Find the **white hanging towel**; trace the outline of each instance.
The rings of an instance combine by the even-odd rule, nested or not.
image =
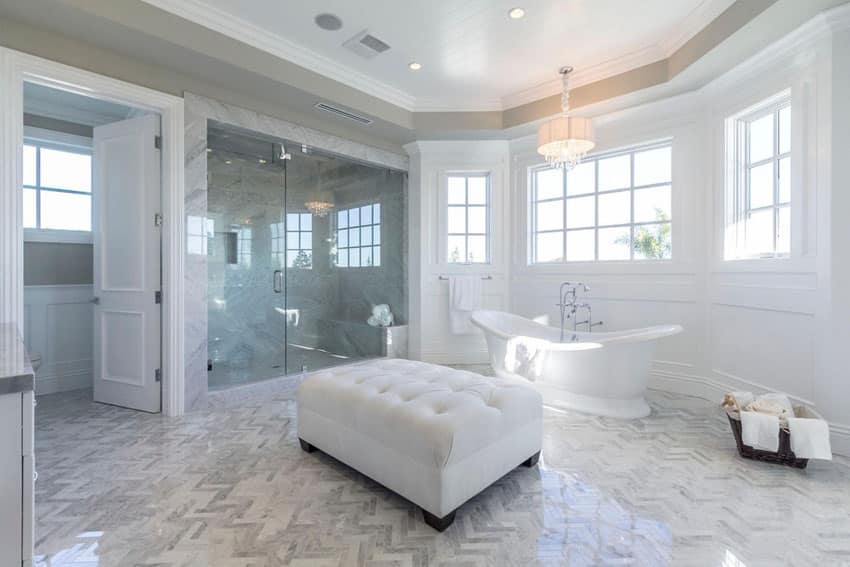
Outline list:
[[[475,328],[470,321],[472,312],[481,308],[482,294],[482,280],[480,276],[462,275],[462,276],[449,276],[449,312],[450,328],[452,333],[458,335],[471,334],[475,333]]]
[[[797,458],[832,460],[832,456],[828,425],[826,421],[819,419],[788,417],[788,424],[791,449]]]
[[[751,411],[742,411],[740,415],[742,427],[742,440],[744,444],[757,449],[774,452],[778,451],[780,422],[778,416]]]

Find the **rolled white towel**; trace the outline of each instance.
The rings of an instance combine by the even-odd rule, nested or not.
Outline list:
[[[826,421],[819,419],[790,417],[787,419],[790,436],[791,449],[797,458],[832,460],[832,456],[828,425]]]
[[[742,440],[744,444],[757,449],[774,452],[778,451],[780,425],[778,416],[749,411],[742,411],[740,415],[742,426]]]
[[[785,394],[777,393],[768,393],[759,396],[744,408],[748,410],[766,414],[774,415],[781,418],[785,418],[794,416],[794,411],[789,399]]]

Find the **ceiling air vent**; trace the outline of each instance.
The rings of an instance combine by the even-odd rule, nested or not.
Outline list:
[[[362,125],[369,125],[373,123],[373,120],[363,116],[356,114],[326,103],[320,102],[315,105],[315,108],[358,123]]]
[[[371,59],[380,54],[390,49],[389,45],[368,32],[368,30],[364,30],[348,40],[343,44],[345,47],[364,58]]]

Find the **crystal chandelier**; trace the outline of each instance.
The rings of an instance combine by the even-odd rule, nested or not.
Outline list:
[[[570,170],[580,163],[585,154],[595,147],[594,134],[592,121],[587,118],[573,116],[569,115],[569,74],[573,71],[572,67],[566,66],[558,70],[562,76],[563,88],[561,101],[562,105],[562,111],[561,115],[541,125],[538,132],[538,143],[537,152],[542,155],[550,166]]]
[[[316,200],[312,201],[305,202],[305,206],[309,212],[316,216],[323,217],[327,216],[329,212],[333,210],[334,204],[327,201]]]

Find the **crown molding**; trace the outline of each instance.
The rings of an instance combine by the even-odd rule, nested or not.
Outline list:
[[[850,2],[819,13],[803,24],[759,51],[730,70],[712,80],[700,90],[710,95],[716,91],[726,89],[769,69],[793,55],[797,56],[792,66],[796,68],[807,68],[811,62],[806,53],[819,41],[828,38],[838,32],[850,29]]]
[[[561,93],[561,82],[559,78],[505,96],[472,100],[442,99],[424,99],[344,65],[245,20],[198,0],[141,0],[150,5],[308,69],[410,112],[469,112],[502,111]],[[718,15],[731,4],[730,0],[705,0],[670,31],[676,33],[670,41],[652,44],[618,57],[580,68],[571,77],[571,85],[576,88],[667,58],[703,28],[705,24],[705,18]]]
[[[570,88],[575,88],[596,82],[665,58],[665,54],[658,45],[652,45],[630,52],[624,55],[576,70],[570,74]],[[502,97],[500,101],[503,110],[534,102],[543,98],[560,94],[562,90],[562,82],[559,77],[542,84]]]
[[[710,22],[714,20],[733,4],[735,0],[706,0],[693,9],[682,21],[671,29],[670,39],[666,41],[662,39],[659,44],[664,53],[665,58],[670,56],[683,46],[706,26],[706,18]]]

